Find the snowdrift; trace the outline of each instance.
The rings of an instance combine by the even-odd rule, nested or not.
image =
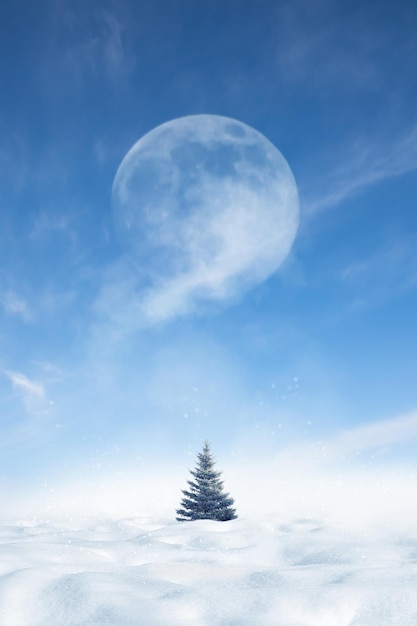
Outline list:
[[[414,536],[388,529],[374,533],[355,533],[311,519],[279,520],[272,517],[259,524],[241,519],[223,523],[210,521],[155,523],[150,520],[131,519],[61,526],[38,522],[22,522],[0,527],[0,625],[5,626],[339,626],[409,626],[417,624],[417,529]]]

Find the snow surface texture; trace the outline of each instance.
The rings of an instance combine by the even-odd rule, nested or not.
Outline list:
[[[240,519],[224,523],[211,521],[153,523],[149,520],[133,519],[57,527],[49,523],[16,523],[0,527],[0,625],[5,626],[285,626],[409,626],[417,624],[417,531],[413,534],[388,528],[370,533],[349,531],[337,525],[327,525],[315,519],[285,520],[272,516],[258,523]]]

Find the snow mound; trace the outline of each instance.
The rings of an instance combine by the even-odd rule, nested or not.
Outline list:
[[[225,523],[206,521],[160,524],[138,519],[85,524],[71,527],[60,527],[45,523],[15,523],[0,528],[0,625],[5,626],[376,626],[411,626],[417,624],[417,595],[414,588],[417,575],[417,537],[398,532],[352,533],[312,519],[281,520],[270,518],[260,524],[239,519]]]

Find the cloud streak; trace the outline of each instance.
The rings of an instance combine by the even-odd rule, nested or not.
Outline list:
[[[8,419],[4,426],[1,443],[3,449],[11,450],[18,446],[39,443],[47,438],[51,439],[51,419],[53,412],[53,403],[49,397],[44,383],[29,377],[20,372],[12,370],[3,370],[3,375],[9,382],[14,393],[10,396],[3,395],[3,402],[6,408]]]
[[[4,373],[10,381],[17,392],[22,395],[26,402],[31,402],[32,400],[43,401],[46,399],[46,395],[45,390],[42,384],[36,381],[30,379],[21,373],[7,370]]]
[[[104,9],[88,16],[89,19],[84,19],[82,23],[78,15],[67,10],[66,21],[67,29],[65,35],[62,56],[63,65],[67,67],[80,85],[90,76],[103,75],[112,81],[118,81],[126,76],[133,65],[133,60],[126,51],[122,38],[124,28],[122,22],[111,12]],[[86,25],[90,23],[90,28]]]
[[[28,304],[25,300],[14,291],[8,290],[1,298],[0,296],[0,301],[6,313],[20,317],[24,322],[29,322],[32,318],[32,313]]]
[[[286,459],[303,466],[306,462],[322,465],[348,461],[354,459],[363,453],[390,452],[398,446],[417,440],[417,410],[409,414],[364,424],[340,431],[332,436],[306,444],[290,446],[278,454],[277,460]]]
[[[305,201],[302,205],[305,217],[311,217],[325,210],[333,208],[341,204],[346,200],[367,188],[380,182],[407,174],[417,169],[417,125],[412,127],[409,131],[398,140],[384,145],[358,145],[350,159],[344,159],[344,164],[336,169],[327,178],[321,178],[321,185],[327,187],[327,192],[322,195],[307,192]]]
[[[388,449],[412,441],[417,440],[417,411],[406,415],[363,425],[342,432],[338,435],[318,445],[321,449],[322,456],[329,460],[351,457],[351,456],[362,452],[383,449]]]

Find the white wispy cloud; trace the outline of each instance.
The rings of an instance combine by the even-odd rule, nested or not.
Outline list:
[[[362,141],[354,147],[349,149],[350,154],[344,159],[342,164],[320,178],[320,192],[306,190],[306,196],[303,205],[303,210],[306,217],[312,216],[326,209],[330,209],[337,206],[350,197],[360,192],[364,189],[379,182],[404,175],[417,169],[417,125],[410,128],[401,138],[382,144],[369,138],[367,146]],[[327,190],[323,193],[323,188]]]
[[[391,451],[402,444],[417,440],[417,410],[408,414],[396,417],[363,424],[353,427],[344,429],[320,440],[316,440],[310,443],[289,446],[280,453],[277,458],[282,459],[291,459],[296,463],[332,463],[352,459],[363,453],[374,453],[380,451]]]
[[[95,305],[103,321],[126,335],[134,331],[176,318],[194,311],[199,304],[204,301],[229,302],[253,286],[267,279],[281,264],[288,253],[298,222],[298,214],[293,217],[283,214],[281,225],[275,216],[273,194],[259,198],[256,192],[231,184],[226,180],[223,190],[209,188],[202,194],[205,199],[201,214],[211,214],[210,218],[200,223],[199,219],[171,227],[172,235],[182,241],[178,257],[186,260],[186,267],[176,272],[169,265],[157,276],[152,276],[152,286],[143,286],[131,265],[123,260],[112,267]],[[221,211],[210,212],[207,207],[214,198],[235,198]],[[147,260],[149,265],[159,265],[158,251],[152,250]]]
[[[107,73],[111,76],[116,77],[130,69],[131,65],[131,61],[128,57],[123,43],[122,36],[124,29],[120,20],[113,14],[106,10],[102,11],[103,30],[103,46],[105,58],[104,60]]]
[[[71,378],[73,374],[67,371],[64,371],[60,366],[55,363],[48,361],[43,361],[33,360],[32,365],[34,366],[44,382],[42,384],[44,388],[52,384],[61,383]]]
[[[28,304],[26,300],[19,295],[13,290],[9,290],[0,297],[0,301],[4,309],[8,314],[15,315],[19,317],[26,322],[30,321],[32,318],[32,313]]]
[[[123,39],[124,26],[122,20],[111,11],[104,9],[91,13],[87,6],[83,12],[73,12],[67,5],[59,15],[58,30],[65,24],[65,32],[60,34],[64,42],[58,42],[61,48],[60,67],[64,67],[68,71],[79,86],[84,85],[88,77],[100,75],[112,81],[120,81],[129,73],[135,63],[131,54],[127,52]],[[55,62],[49,59],[48,63]]]
[[[280,3],[276,8],[280,35],[277,39],[274,62],[287,82],[306,85],[312,83],[320,86],[332,84],[349,85],[350,89],[357,87],[371,87],[378,83],[378,55],[387,43],[387,33],[382,30],[378,32],[373,25],[372,16],[363,17],[368,11],[362,8],[360,17],[354,10],[348,14],[335,10],[335,5],[327,0],[319,0],[313,4],[304,0],[289,3]]]
[[[310,165],[310,171],[314,171],[315,180],[308,181],[301,195],[304,218],[339,205],[348,198],[381,181],[403,175],[417,169],[417,126],[414,112],[407,113],[414,76],[408,60],[415,50],[415,36],[412,25],[415,19],[415,8],[406,3],[391,12],[388,19],[381,20],[375,5],[362,4],[346,13],[340,12],[334,2],[322,0],[312,3],[305,0],[296,0],[290,3],[280,3],[276,9],[279,34],[275,48],[275,64],[279,71],[278,80],[283,80],[287,88],[298,90],[321,103],[324,112],[328,94],[338,93],[342,101],[345,91],[348,100],[354,96],[352,116],[347,123],[348,132],[344,133],[345,120],[340,120],[339,127],[335,127],[332,140],[332,152],[321,172],[316,170],[318,145],[314,161]],[[370,102],[375,102],[375,117],[380,120],[374,136],[371,128],[376,128],[373,119],[364,128],[363,123],[369,113],[361,114],[361,107],[368,108]],[[337,146],[338,138],[345,143],[340,150]],[[355,131],[355,125],[359,122],[361,127]],[[352,139],[344,140],[349,134]]]
[[[391,448],[404,443],[417,440],[417,411],[406,415],[366,424],[353,428],[342,431],[341,433],[317,445],[323,455],[330,460],[337,458],[347,457],[364,451],[368,451]]]
[[[75,229],[72,224],[73,218],[72,216],[61,211],[57,212],[48,211],[41,211],[34,220],[29,236],[30,238],[35,239],[41,238],[51,232],[57,231],[66,233],[73,240],[76,238]]]
[[[13,391],[8,398],[6,393],[3,397],[8,419],[2,433],[1,446],[10,448],[23,445],[37,441],[42,441],[51,434],[51,420],[53,413],[53,403],[49,397],[44,382],[37,379],[31,378],[20,372],[12,370],[3,370],[3,375],[9,382]]]
[[[344,266],[337,274],[337,279],[343,281],[346,290],[351,293],[350,304],[345,308],[346,312],[354,312],[366,310],[385,302],[399,295],[415,288],[417,281],[417,261],[415,253],[417,240],[413,233],[408,232],[396,236],[378,246],[376,249]]]
[[[29,379],[28,377],[21,373],[9,370],[5,370],[4,373],[13,385],[13,387],[24,399],[30,403],[34,400],[42,402],[46,400],[46,395],[44,387],[42,383]]]

